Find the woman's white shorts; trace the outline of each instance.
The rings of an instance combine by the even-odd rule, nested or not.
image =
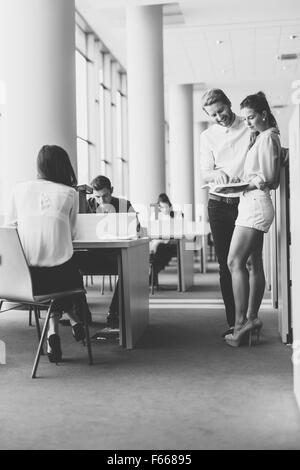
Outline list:
[[[274,209],[269,190],[263,190],[258,190],[246,191],[241,195],[238,210],[238,216],[234,225],[253,228],[267,233],[274,219]]]

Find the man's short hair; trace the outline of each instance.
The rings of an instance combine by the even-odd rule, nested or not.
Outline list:
[[[111,181],[105,176],[100,175],[96,177],[91,181],[91,185],[94,190],[99,191],[105,188],[109,189],[110,191],[112,188]]]
[[[227,105],[231,108],[231,103],[229,99],[226,95],[221,89],[214,88],[207,91],[206,91],[202,97],[202,107],[204,110],[205,106],[207,106],[211,105],[217,102],[220,102]]]

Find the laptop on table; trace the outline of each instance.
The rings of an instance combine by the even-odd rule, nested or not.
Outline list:
[[[78,214],[77,216],[75,240],[78,241],[117,240],[125,240],[137,238],[137,217],[135,213],[109,213],[105,214],[101,213],[97,214]]]

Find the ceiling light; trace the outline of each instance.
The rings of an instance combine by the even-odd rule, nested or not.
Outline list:
[[[221,73],[224,74],[228,71],[224,69],[221,69]]]
[[[282,61],[285,60],[295,60],[299,58],[300,56],[300,54],[298,53],[289,53],[287,54],[283,54],[277,55],[277,59]]]
[[[290,35],[289,38],[289,39],[293,40],[298,38],[298,35],[292,34],[294,35]]]
[[[220,45],[224,43],[224,41],[222,40],[216,40],[216,45]]]

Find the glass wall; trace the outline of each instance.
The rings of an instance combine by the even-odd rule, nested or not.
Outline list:
[[[79,184],[89,184],[92,179],[100,173],[110,178],[118,196],[128,197],[128,157],[127,134],[127,84],[125,71],[115,59],[110,52],[84,21],[81,16],[76,14],[76,67],[77,121],[77,142],[78,180]]]

